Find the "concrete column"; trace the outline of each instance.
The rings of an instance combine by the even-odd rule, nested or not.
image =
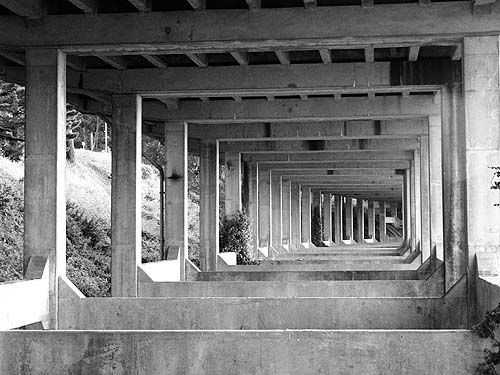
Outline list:
[[[298,250],[302,248],[301,241],[301,209],[300,184],[292,184],[291,187],[291,236],[292,250]]]
[[[269,249],[270,245],[271,217],[271,181],[270,179],[271,175],[269,169],[262,169],[258,168],[258,222],[259,248],[266,248],[269,256],[271,255]]]
[[[321,218],[321,191],[317,189],[314,190],[312,190],[312,196],[311,219],[311,236],[313,239],[313,226],[312,228],[313,223],[319,226],[320,234],[314,241],[322,241],[321,226],[322,221]],[[317,242],[312,244],[320,247],[320,243]]]
[[[370,200],[368,202],[367,213],[368,233],[368,239],[372,241],[375,241],[375,212],[374,201]]]
[[[443,200],[442,177],[442,120],[441,116],[431,116],[429,119],[429,155],[430,167],[429,171],[430,175],[430,198],[431,216],[430,220],[431,236],[431,244],[435,244],[436,248],[436,255],[438,259],[444,260],[443,249]],[[439,100],[441,100],[439,93]]]
[[[422,260],[423,262],[431,256],[431,230],[430,223],[431,219],[430,210],[430,196],[429,161],[429,137],[426,135],[421,136],[420,159],[420,168],[421,198],[421,244]]]
[[[111,223],[111,280],[112,297],[137,297],[137,266],[141,261],[141,243],[142,227],[141,223],[142,207],[142,176],[141,172],[142,160],[142,145],[141,141],[142,129],[142,99],[137,95],[113,95],[112,157]]]
[[[40,255],[47,256],[49,263],[49,320],[42,322],[44,328],[57,329],[58,303],[58,277],[66,273],[66,211],[65,188],[66,122],[66,55],[58,50],[40,49],[26,49],[26,115],[25,138],[25,174],[24,187],[25,191],[24,216],[24,271],[25,273],[31,256]]]
[[[225,215],[229,217],[234,215],[238,211],[242,209],[241,188],[242,182],[241,159],[241,154],[237,152],[226,152],[225,157]]]
[[[443,215],[444,237],[445,285],[445,291],[449,291],[466,273],[468,264],[467,253],[467,191],[465,137],[465,117],[462,87],[458,84],[442,91],[443,125]]]
[[[282,180],[282,186],[281,190],[282,194],[282,241],[285,249],[289,251],[291,250],[291,180]]]
[[[340,245],[342,244],[343,227],[342,222],[343,212],[343,199],[340,195],[335,195],[334,197],[335,209],[334,224],[335,228],[334,230],[335,240],[335,244]]]
[[[249,182],[249,189],[248,196],[249,194],[248,213],[249,217],[252,227],[252,231],[254,254],[258,257],[258,245],[259,241],[258,232],[258,170],[257,163],[252,162],[249,166],[249,174],[248,178]]]
[[[356,211],[357,223],[357,235],[356,242],[361,245],[364,241],[364,201],[361,199],[357,199]]]
[[[411,225],[410,229],[411,233],[411,247],[413,251],[417,250],[418,243],[417,232],[416,196],[415,181],[415,173],[413,160],[410,164],[410,169],[406,171],[406,175],[408,182],[410,194],[410,221]]]
[[[412,242],[411,233],[411,225],[410,214],[411,210],[410,205],[410,188],[408,176],[409,173],[408,170],[405,170],[405,175],[403,179],[403,196],[402,200],[403,218],[404,243],[407,246],[411,246],[411,240]]]
[[[311,241],[311,188],[301,187],[301,243],[305,245],[306,247],[310,247]]]
[[[327,246],[331,245],[333,241],[332,234],[332,213],[331,206],[332,206],[331,202],[332,194],[328,193],[324,193],[323,196],[322,217],[323,215],[323,240]]]
[[[202,140],[200,146],[200,244],[200,266],[203,271],[216,271],[217,267],[217,257],[219,250],[219,145],[218,141],[212,140]]]
[[[281,180],[281,176],[271,175],[271,216],[272,222],[271,229],[271,242],[273,250],[278,253],[282,253],[282,203]]]
[[[187,251],[188,247],[187,228],[188,184],[187,157],[187,144],[188,136],[187,123],[183,122],[167,122],[165,126],[166,172],[166,216],[165,235],[167,248],[180,248],[180,274],[181,280],[185,280],[185,259],[188,255]]]
[[[420,163],[420,150],[415,150],[414,153],[415,156],[413,161],[411,161],[411,168],[410,168],[413,179],[412,183],[413,189],[414,187],[413,193],[415,200],[415,222],[416,244],[416,249],[417,247],[420,251],[422,247],[422,210],[421,189],[420,174],[421,170]]]
[[[467,214],[469,293],[475,292],[475,256],[477,252],[498,251],[500,244],[500,207],[494,205],[498,203],[500,198],[498,191],[490,189],[493,173],[489,166],[500,166],[500,129],[499,102],[500,98],[499,43],[499,36],[472,37],[464,37],[464,53],[463,60],[465,104],[466,175],[467,187]],[[474,300],[475,296],[470,296],[470,309],[475,306]]]
[[[378,202],[379,206],[379,223],[378,221],[379,229],[379,242],[383,242],[387,241],[386,226],[386,202],[380,201]]]
[[[346,196],[345,201],[345,220],[344,224],[345,228],[345,236],[344,240],[348,241],[352,241],[354,240],[354,236],[353,213],[353,205],[352,198]]]

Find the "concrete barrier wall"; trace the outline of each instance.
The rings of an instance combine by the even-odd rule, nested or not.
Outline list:
[[[478,277],[476,286],[477,288],[477,307],[476,318],[474,324],[478,323],[483,320],[486,312],[491,310],[495,308],[499,305],[500,301],[500,277]]]
[[[132,332],[46,331],[14,331],[0,332],[0,374],[17,375],[65,375],[69,374],[88,375],[104,374],[157,375],[173,374],[194,375],[206,374],[229,375],[306,375],[310,374],[417,375],[470,375],[482,359],[484,347],[489,344],[489,340],[483,340],[468,331],[304,331],[246,331]]]

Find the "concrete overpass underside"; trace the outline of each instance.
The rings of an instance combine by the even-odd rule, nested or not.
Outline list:
[[[491,167],[500,165],[499,97],[500,93],[500,5],[494,0],[428,1],[232,0],[115,1],[63,0],[57,2],[0,0],[0,79],[26,85],[25,232],[25,281],[0,285],[0,330],[0,374],[403,374],[472,374],[488,344],[469,331],[500,294],[493,276],[499,276],[500,216],[498,193],[490,189]],[[112,298],[86,298],[65,276],[65,147],[67,102],[86,113],[97,114],[112,124]],[[165,144],[165,260],[141,265],[141,137],[150,136]],[[224,214],[229,218],[243,209],[251,221],[253,251],[259,261],[257,265],[235,265],[219,249],[220,165],[224,165]],[[187,260],[188,154],[200,157],[200,268]],[[40,330],[13,330],[37,322]]]

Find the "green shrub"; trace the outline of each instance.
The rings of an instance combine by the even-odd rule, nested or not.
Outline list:
[[[322,240],[323,238],[323,234],[322,223],[320,215],[319,208],[314,206],[311,221],[311,241],[316,247],[320,247],[325,246]]]
[[[252,236],[250,220],[247,214],[241,211],[237,211],[233,216],[222,218],[220,225],[220,234],[219,238],[220,244],[220,252],[235,252],[237,256],[237,264],[241,265],[250,264],[255,264],[255,257],[252,250]]]

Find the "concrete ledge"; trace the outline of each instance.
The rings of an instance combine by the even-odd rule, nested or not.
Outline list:
[[[426,281],[422,280],[397,280],[381,281],[377,280],[365,281],[242,281],[219,282],[215,281],[206,282],[198,281],[177,283],[179,282],[149,283],[141,292],[140,297],[291,297],[417,297],[442,297],[444,289],[442,277],[441,280]]]
[[[167,331],[145,332],[45,331],[16,331],[0,332],[0,374],[58,375],[77,374],[81,375],[114,374],[160,375],[169,374],[266,375],[285,374],[292,375],[327,374],[337,375],[352,374],[375,375],[471,375],[483,356],[483,349],[489,345],[489,341],[480,339],[469,331],[383,331],[341,331],[288,330],[284,331]]]
[[[465,299],[416,298],[269,298],[209,297],[211,298],[88,298],[76,300],[64,307],[64,312],[60,313],[59,329],[96,330],[168,330],[239,329],[244,330],[261,329],[401,329],[463,328],[462,317]]]
[[[12,282],[0,283],[0,329],[4,330],[16,328],[31,324],[41,322],[43,326],[47,326],[49,316],[49,280],[48,261],[46,256],[31,256],[25,278],[25,280]]]

